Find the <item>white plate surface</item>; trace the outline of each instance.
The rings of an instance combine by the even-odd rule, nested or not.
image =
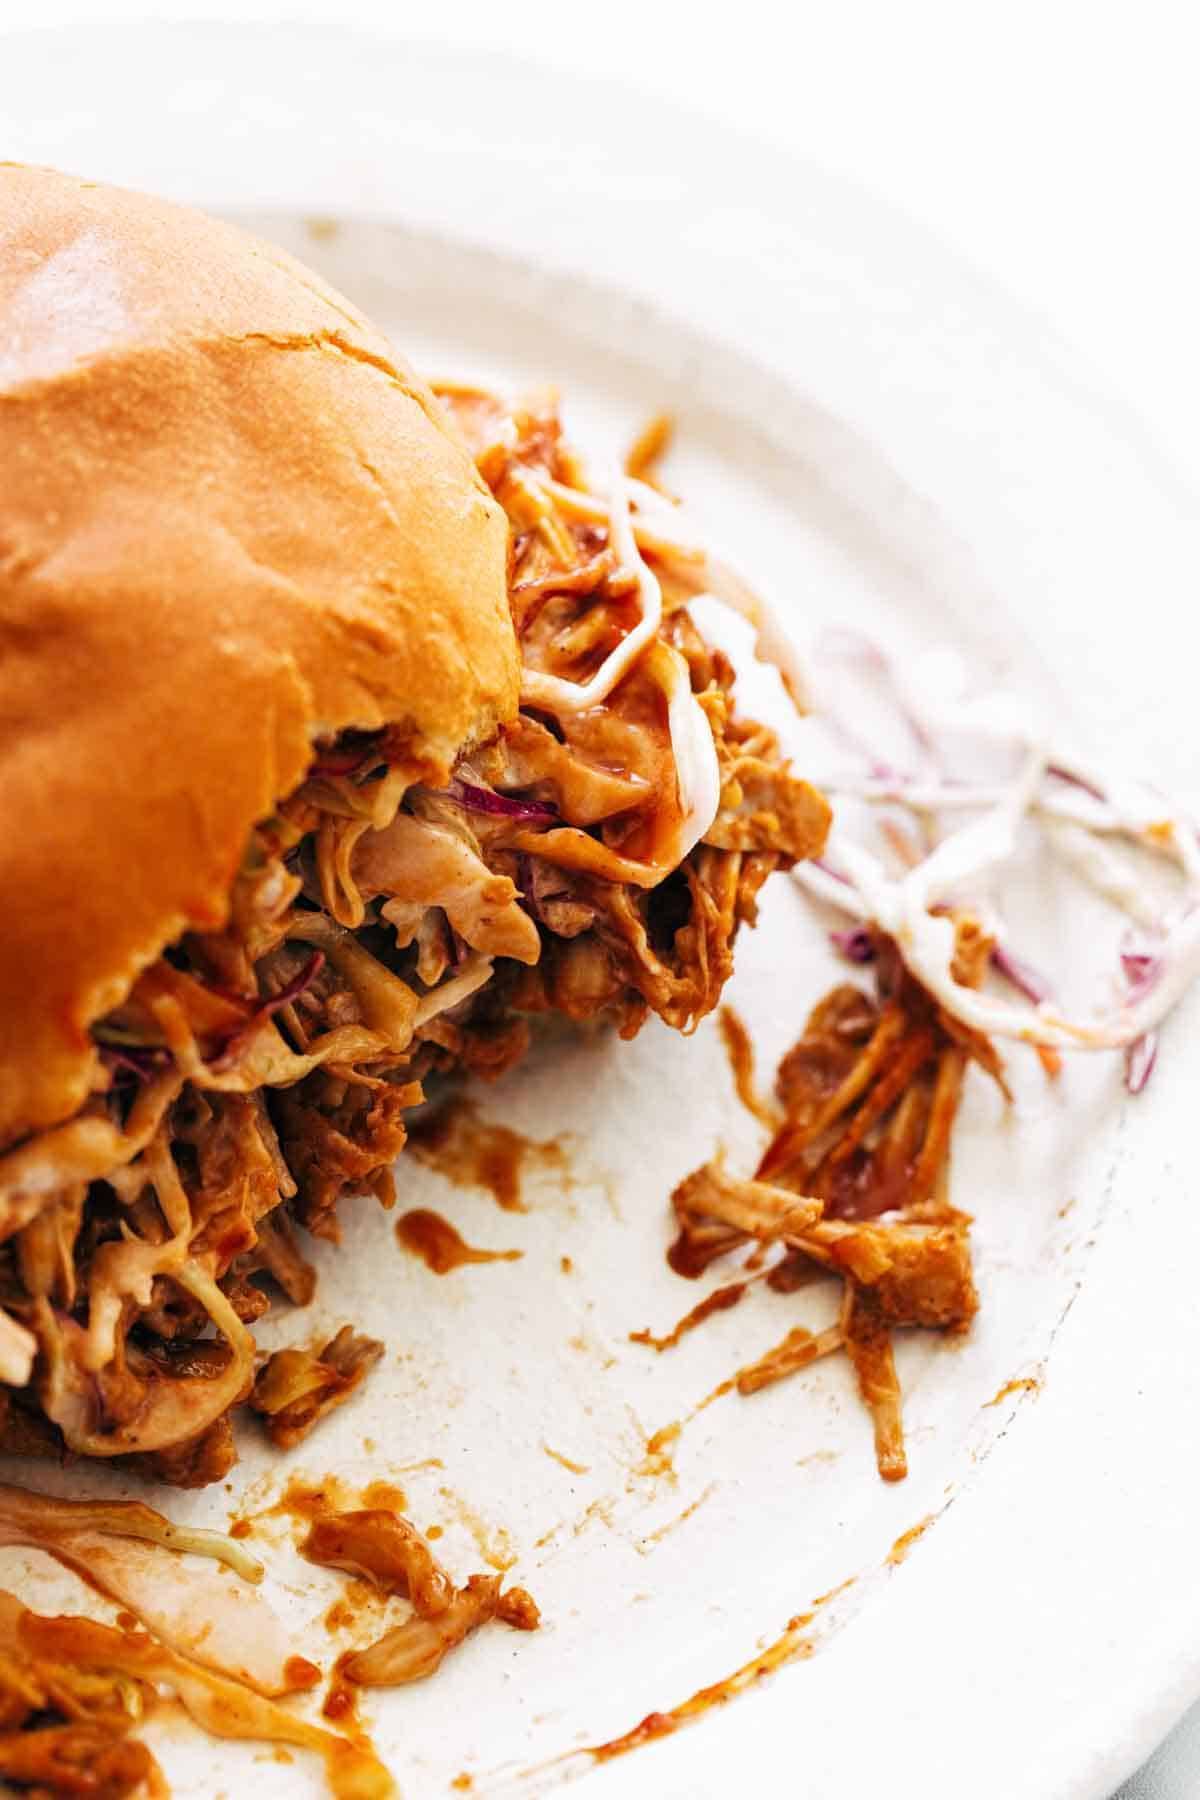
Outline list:
[[[295,1468],[359,1479],[401,1473],[417,1522],[443,1524],[446,1556],[463,1574],[478,1564],[478,1536],[509,1544],[548,1621],[535,1638],[484,1632],[426,1688],[378,1698],[374,1724],[408,1794],[436,1794],[465,1769],[483,1792],[533,1792],[578,1764],[543,1766],[729,1674],[823,1593],[858,1578],[817,1616],[814,1656],[696,1728],[610,1764],[591,1778],[625,1794],[714,1794],[738,1780],[767,1791],[1102,1800],[1200,1688],[1192,1431],[1200,1332],[1188,1277],[1200,1244],[1188,1147],[1197,1007],[1172,1021],[1151,1089],[1128,1105],[1113,1066],[1076,1063],[1057,1094],[1020,1063],[1012,1116],[976,1081],[960,1124],[953,1196],[975,1213],[983,1314],[963,1348],[913,1339],[902,1354],[912,1475],[896,1489],[880,1485],[847,1368],[830,1364],[747,1403],[724,1400],[684,1429],[669,1477],[644,1472],[645,1441],[796,1320],[821,1317],[822,1295],[748,1302],[660,1359],[626,1341],[632,1328],[668,1326],[698,1295],[664,1268],[670,1186],[723,1140],[745,1160],[758,1140],[734,1099],[714,1029],[685,1042],[661,1030],[541,1060],[486,1097],[487,1110],[537,1137],[572,1130],[574,1184],[534,1179],[523,1216],[406,1166],[401,1203],[437,1207],[475,1243],[523,1248],[524,1260],[435,1278],[397,1250],[384,1215],[358,1207],[344,1253],[325,1257],[314,1316],[278,1315],[262,1338],[290,1342],[350,1317],[392,1346],[376,1384],[294,1457]],[[682,435],[672,474],[746,568],[800,624],[851,619],[901,645],[946,641],[1071,716],[1082,735],[1183,789],[1197,789],[1194,678],[1181,651],[1199,563],[1191,502],[1046,342],[911,230],[809,170],[627,95],[614,131],[612,98],[497,62],[471,63],[327,36],[180,30],[20,43],[5,152],[174,192],[246,216],[352,293],[424,367],[521,386],[553,378],[585,446],[615,446],[653,406],[676,410]],[[835,970],[789,884],[776,882],[730,992],[770,1064]],[[196,1747],[174,1732],[162,1747],[181,1794],[306,1792],[300,1769]],[[280,1539],[277,1599],[301,1627],[330,1595]],[[233,1494],[168,1497],[173,1515],[220,1523],[247,1480],[271,1486],[273,1463],[248,1447]],[[2,1553],[0,1581],[58,1605],[66,1589],[46,1564]],[[1043,959],[1072,956],[1053,889],[1037,896]],[[935,1521],[899,1567],[886,1563],[892,1542],[926,1518]],[[1028,1374],[1041,1391],[986,1405],[1008,1381]],[[787,721],[769,678],[754,698]]]

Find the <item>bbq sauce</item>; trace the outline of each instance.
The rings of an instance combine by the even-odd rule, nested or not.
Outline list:
[[[464,1265],[517,1260],[524,1254],[519,1250],[485,1250],[468,1245],[449,1221],[429,1209],[414,1209],[402,1215],[395,1228],[396,1238],[403,1248],[421,1259],[435,1274],[444,1275]]]

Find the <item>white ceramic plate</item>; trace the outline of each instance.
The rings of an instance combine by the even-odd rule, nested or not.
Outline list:
[[[714,1031],[575,1048],[504,1083],[487,1108],[537,1137],[573,1130],[575,1186],[535,1179],[523,1217],[408,1168],[402,1201],[446,1212],[473,1242],[523,1248],[524,1260],[435,1279],[395,1248],[388,1219],[363,1204],[340,1256],[326,1256],[314,1316],[279,1316],[263,1338],[291,1342],[352,1317],[394,1352],[364,1401],[336,1416],[291,1465],[359,1480],[400,1471],[417,1521],[443,1524],[446,1556],[463,1573],[506,1545],[547,1616],[537,1637],[484,1632],[427,1687],[378,1697],[375,1732],[409,1794],[436,1794],[465,1769],[483,1792],[531,1792],[592,1765],[565,1753],[610,1738],[741,1665],[823,1593],[856,1580],[816,1615],[812,1657],[696,1727],[603,1767],[594,1778],[627,1795],[757,1790],[999,1800],[1103,1800],[1200,1688],[1192,1438],[1200,1325],[1189,1291],[1200,1239],[1188,1154],[1196,1005],[1172,1021],[1151,1089],[1127,1105],[1114,1067],[1075,1064],[1058,1095],[1020,1065],[1014,1116],[976,1083],[959,1129],[954,1196],[975,1213],[983,1315],[963,1348],[916,1340],[903,1348],[911,1478],[885,1489],[846,1369],[830,1363],[749,1403],[722,1401],[683,1431],[671,1476],[646,1472],[646,1440],[823,1299],[747,1303],[660,1359],[626,1341],[632,1328],[669,1325],[697,1296],[664,1269],[669,1188],[722,1139],[749,1156],[756,1134],[736,1106]],[[946,640],[1071,715],[1083,734],[1180,787],[1197,788],[1193,682],[1180,631],[1199,569],[1191,500],[1036,331],[910,228],[809,169],[661,107],[491,60],[477,63],[321,34],[171,28],[18,40],[6,52],[6,153],[163,190],[244,215],[345,286],[425,366],[517,385],[557,379],[581,440],[614,445],[654,406],[672,406],[682,427],[673,477],[795,620],[853,619],[901,644]],[[780,880],[731,990],[770,1062],[833,973],[819,932]],[[161,1752],[181,1794],[308,1792],[306,1771],[169,1734]],[[282,1472],[249,1446],[234,1491],[168,1498],[173,1515],[220,1523],[250,1479],[269,1496]],[[301,1636],[330,1593],[280,1541],[273,1590]],[[39,1558],[2,1554],[0,1582],[58,1606],[66,1586]],[[1050,890],[1038,897],[1045,955],[1070,954]],[[902,1563],[887,1561],[896,1538],[933,1521]],[[1037,1397],[991,1398],[1023,1375],[1042,1382]]]

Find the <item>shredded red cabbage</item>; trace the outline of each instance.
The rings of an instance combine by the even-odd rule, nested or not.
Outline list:
[[[215,1057],[209,1059],[208,1067],[215,1072],[221,1072],[235,1061],[245,1042],[258,1028],[278,1011],[298,998],[310,987],[324,965],[326,959],[323,951],[315,949],[296,976],[277,994],[261,1002],[229,1039]]]
[[[1050,998],[1050,986],[1041,975],[1028,964],[1001,945],[996,943],[990,954],[990,963],[997,973],[1033,1004],[1038,1005]]]
[[[118,1075],[142,1081],[149,1079],[151,1075],[166,1067],[172,1060],[171,1052],[164,1047],[141,1047],[101,1044],[100,1049],[101,1060]]]
[[[1129,998],[1131,1002],[1141,999],[1158,981],[1163,971],[1163,959],[1158,949],[1148,940],[1130,929],[1124,934],[1120,951],[1120,959],[1123,973],[1130,989]]]
[[[515,799],[483,787],[455,779],[446,791],[449,796],[468,810],[528,822],[552,822],[560,817],[558,809],[549,803]]]
[[[851,963],[862,965],[874,961],[877,954],[876,944],[870,931],[864,925],[840,930],[834,930],[829,933],[830,940],[835,949]]]
[[[271,1016],[284,1005],[289,1004],[307,990],[321,970],[326,960],[324,952],[318,949],[313,952],[296,976],[276,995],[263,1002],[254,1015],[254,1023]]]
[[[1068,768],[1058,764],[1050,763],[1046,765],[1046,774],[1055,778],[1068,785],[1076,787],[1101,803],[1107,802],[1108,795],[1093,783]]]
[[[1125,1053],[1125,1085],[1130,1094],[1139,1094],[1147,1084],[1156,1062],[1158,1046],[1158,1035],[1155,1030],[1145,1034],[1129,1046]]]
[[[1163,958],[1154,939],[1129,928],[1123,936],[1119,953],[1122,970],[1129,989],[1129,1003],[1137,1002],[1156,985],[1163,972]],[[1151,1030],[1133,1042],[1125,1051],[1125,1086],[1133,1096],[1143,1091],[1155,1066],[1158,1048],[1158,1032]]]

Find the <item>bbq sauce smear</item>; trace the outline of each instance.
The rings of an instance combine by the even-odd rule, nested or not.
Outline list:
[[[403,1248],[421,1259],[435,1274],[444,1275],[464,1265],[517,1260],[524,1254],[519,1250],[485,1250],[468,1245],[452,1224],[437,1213],[427,1209],[415,1209],[403,1214],[395,1228],[397,1240]]]
[[[566,1156],[557,1142],[532,1140],[508,1127],[481,1120],[473,1101],[461,1094],[409,1125],[407,1150],[457,1186],[484,1188],[505,1211],[525,1211],[521,1193],[522,1177],[532,1166],[566,1171]]]

